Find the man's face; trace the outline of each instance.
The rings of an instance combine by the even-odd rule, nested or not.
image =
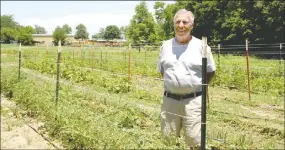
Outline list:
[[[175,25],[175,32],[177,37],[184,37],[190,34],[191,29],[192,31],[192,26],[190,22],[190,14],[186,13],[181,14],[177,15],[176,19],[174,23]]]

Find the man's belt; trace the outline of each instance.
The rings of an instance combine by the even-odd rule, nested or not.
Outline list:
[[[170,93],[166,91],[164,92],[164,96],[178,100],[186,99],[189,98],[196,97],[202,95],[202,91],[194,93],[183,95],[176,94]]]

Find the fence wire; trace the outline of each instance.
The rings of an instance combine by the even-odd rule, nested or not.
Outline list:
[[[128,57],[127,55],[128,51],[124,50],[118,53],[123,57],[117,57],[119,56],[114,57],[106,51],[103,57],[94,57],[94,53],[90,50],[87,58],[83,57],[82,52],[82,50],[77,50],[76,55],[72,52],[68,52],[68,47],[63,49],[60,66],[64,68],[65,67],[74,67],[77,69],[82,70],[97,71],[106,73],[109,75],[113,75],[116,77],[104,77],[109,80],[113,80],[117,77],[126,77],[129,75],[126,73],[118,73],[114,70],[96,69],[89,67],[76,66],[73,62],[67,59],[68,61],[64,60],[67,58],[80,58],[79,61],[85,60],[92,61],[102,61],[105,56],[105,59],[111,62],[118,63],[124,63],[128,64]],[[46,53],[46,51],[34,51],[30,52],[28,48],[23,48],[22,54],[23,58],[22,60],[25,64],[25,61],[40,61],[46,58],[50,58],[53,60],[48,63],[54,64],[57,63],[55,58],[57,53]],[[162,82],[167,80],[161,78],[157,78],[146,76],[139,75],[135,74],[131,74],[131,78],[134,78],[134,81],[136,81],[135,85],[131,85],[134,89],[139,90],[141,89],[146,90],[152,90],[154,89],[153,85],[149,85],[146,81],[141,79],[153,80],[158,82],[162,85]],[[78,85],[71,80],[60,79],[60,84],[65,86],[70,85],[78,90],[82,90],[85,96],[91,93],[105,97],[107,92],[107,97],[111,97],[107,90],[103,93],[96,91],[94,87]],[[34,80],[42,79],[46,80],[50,82],[55,82],[55,75],[43,75],[39,73],[34,73],[37,71],[31,71],[24,67],[22,67],[24,73],[28,74],[33,76]],[[144,107],[143,104],[139,104],[134,102],[124,101],[124,99],[119,99],[121,100],[113,102],[117,102],[130,105],[142,109],[143,113],[149,116],[147,113],[148,109],[144,108],[153,108],[158,114],[159,110],[156,106],[150,106]],[[1,56],[5,55],[4,58],[8,57],[12,57],[15,64],[13,62],[9,62],[10,66],[13,66],[17,67],[17,51],[9,52],[7,48],[7,51],[1,51]],[[157,60],[150,60],[155,57],[145,56],[144,59],[130,59],[132,63],[140,62],[138,63],[145,62],[150,63],[157,64]],[[239,148],[233,143],[229,143],[226,139],[220,138],[211,137],[207,137],[208,140],[213,140],[230,146],[235,148]],[[262,66],[250,66],[250,69],[259,69],[270,70],[276,68],[271,66],[264,67]],[[220,69],[228,68],[232,68],[233,66],[226,64],[218,64]],[[166,111],[161,113],[166,113],[184,118],[187,117],[171,112]],[[111,124],[115,123],[105,118],[104,119],[104,115],[93,119],[103,119]],[[248,119],[264,119],[264,118],[241,116],[235,116]],[[98,54],[104,54],[104,52],[95,52]],[[247,68],[244,66],[238,66],[243,69]],[[267,79],[275,79],[274,77],[270,77]],[[236,54],[236,56],[244,56],[242,55]],[[1,67],[6,64],[1,63]],[[161,86],[159,90],[163,90],[162,86]],[[269,48],[278,48],[276,46]],[[118,99],[118,97],[113,97],[114,99]],[[250,47],[253,48],[260,48],[258,47]],[[280,59],[281,62],[285,60]],[[138,48],[135,45],[134,48]],[[202,85],[201,83],[196,85]],[[220,113],[225,113],[224,111]],[[89,66],[89,64],[85,66]],[[133,55],[133,53],[130,54]],[[284,71],[283,74],[284,77]]]

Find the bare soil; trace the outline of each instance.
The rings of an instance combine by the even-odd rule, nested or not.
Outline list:
[[[15,103],[6,98],[1,95],[1,149],[61,149],[63,148],[58,142],[49,140],[49,138],[45,135],[41,134],[40,127],[45,124],[36,121],[33,119],[26,116],[22,116],[21,114],[21,110],[17,107]]]

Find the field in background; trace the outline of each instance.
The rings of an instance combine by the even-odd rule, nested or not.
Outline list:
[[[2,88],[7,97],[12,92],[11,99],[27,109],[32,110],[34,116],[46,122],[46,129],[54,138],[61,139],[68,148],[177,148],[186,148],[182,139],[177,139],[183,144],[176,146],[176,140],[165,141],[161,139],[160,130],[159,111],[163,89],[163,85],[159,74],[156,69],[159,48],[142,48],[140,53],[135,47],[130,54],[127,48],[103,47],[87,47],[83,48],[77,47],[62,47],[62,55],[60,67],[60,79],[59,102],[56,110],[55,103],[55,84],[57,47],[22,47],[22,78],[20,82],[17,81],[18,47],[1,46],[1,75]],[[244,56],[222,55],[219,58],[214,54],[217,68],[217,75],[210,86],[209,91],[210,99],[207,112],[207,147],[214,146],[220,148],[250,148],[279,149],[284,148],[284,101],[284,60],[262,60],[250,55],[249,61],[250,67],[252,99],[248,101],[247,89],[246,60]],[[58,120],[54,121],[54,116],[58,116]]]

